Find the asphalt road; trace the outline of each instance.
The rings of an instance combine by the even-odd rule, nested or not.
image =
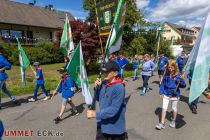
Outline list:
[[[127,129],[129,140],[201,140],[209,140],[210,122],[210,101],[203,96],[200,99],[198,106],[198,114],[192,114],[187,103],[189,90],[186,89],[182,90],[182,94],[181,99],[178,105],[178,118],[177,120],[178,124],[176,129],[169,127],[171,115],[171,107],[169,108],[166,121],[166,129],[160,131],[155,129],[155,125],[159,122],[159,118],[161,111],[162,102],[159,96],[158,76],[154,76],[149,80],[149,85],[152,89],[152,91],[144,96],[140,96],[140,88],[142,85],[142,79],[134,81],[130,78],[126,79],[126,98],[127,102],[126,121]],[[78,116],[71,116],[70,106],[68,106],[63,117],[64,118],[62,122],[58,124],[54,124],[53,119],[58,116],[61,105],[61,98],[59,94],[50,100],[46,101],[42,101],[45,95],[40,95],[38,102],[28,103],[27,99],[28,96],[17,97],[22,104],[19,106],[15,106],[7,101],[9,99],[3,99],[3,110],[0,111],[0,118],[4,123],[7,134],[9,135],[8,132],[23,132],[23,130],[27,130],[32,131],[32,136],[24,137],[21,136],[17,137],[9,136],[4,136],[2,140],[15,140],[19,139],[28,140],[45,140],[52,139],[75,140],[94,140],[96,131],[96,123],[95,119],[88,120],[86,117],[86,113],[87,107],[85,106],[84,99],[80,92],[74,96],[73,99],[78,109],[81,114]],[[46,132],[50,132],[48,136],[46,136]]]

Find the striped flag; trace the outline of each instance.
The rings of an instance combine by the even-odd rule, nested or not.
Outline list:
[[[66,18],[63,31],[60,44],[60,48],[62,52],[64,55],[64,56],[68,56],[70,52],[71,52],[75,49],[74,48],[73,38],[70,25],[69,20],[67,15],[66,14]]]
[[[80,47],[80,75],[81,81],[82,93],[85,98],[85,101],[87,105],[91,105],[92,103],[92,98],[89,86],[89,84],[86,70],[83,56],[81,44],[81,40],[78,47]]]
[[[202,27],[193,49],[191,53],[185,68],[187,70],[192,70],[193,72],[192,80],[191,85],[189,99],[189,103],[190,103],[200,96],[208,86],[209,71],[210,59],[210,9]]]
[[[122,37],[124,24],[125,19],[126,5],[125,0],[120,0],[119,4],[118,5],[117,11],[115,16],[113,25],[108,38],[106,46],[105,55],[105,60],[108,61],[108,59],[111,53],[113,53],[119,50],[120,50],[121,45],[122,41]]]
[[[23,86],[26,86],[25,72],[27,67],[30,65],[30,62],[23,49],[21,46],[21,45],[19,41],[17,37],[16,39],[18,43],[19,60],[21,73],[22,82]]]

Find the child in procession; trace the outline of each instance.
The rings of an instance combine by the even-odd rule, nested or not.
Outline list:
[[[151,91],[150,90],[148,86],[148,82],[150,78],[152,75],[152,73],[155,69],[155,65],[150,59],[150,55],[146,54],[144,56],[144,61],[142,65],[142,69],[141,73],[143,81],[143,88],[140,94],[142,96],[147,92]]]
[[[165,120],[166,114],[168,107],[169,102],[172,101],[173,118],[169,126],[172,128],[175,128],[176,126],[177,109],[177,105],[180,97],[180,89],[178,88],[185,88],[186,86],[186,84],[183,78],[179,72],[178,69],[178,67],[175,60],[169,60],[169,61],[166,67],[166,72],[163,78],[162,82],[160,86],[160,97],[161,97],[163,101],[162,108],[161,122],[157,125],[156,124],[156,129],[160,130],[165,128]]]
[[[49,94],[46,90],[44,84],[45,83],[43,74],[42,69],[40,66],[40,63],[38,62],[34,62],[33,65],[36,71],[35,73],[36,75],[35,74],[36,81],[36,85],[34,91],[34,96],[27,101],[31,102],[35,102],[37,99],[37,93],[40,86],[42,90],[42,91],[46,96],[43,100],[45,101],[49,99],[50,99],[50,95]]]
[[[53,91],[53,96],[57,93],[62,93],[62,104],[60,113],[58,117],[54,119],[54,120],[56,124],[60,122],[62,120],[62,116],[64,113],[66,106],[67,103],[69,103],[72,108],[72,115],[79,115],[79,114],[74,103],[73,104],[72,97],[74,96],[74,92],[75,88],[74,83],[70,76],[68,74],[66,69],[65,68],[61,68],[58,70],[61,75],[61,81],[57,89]]]
[[[158,63],[158,73],[160,81],[160,85],[161,84],[163,76],[164,76],[165,68],[168,62],[169,58],[163,55],[165,54],[162,52],[160,52],[160,57]]]
[[[133,81],[137,80],[138,78],[138,69],[140,62],[139,58],[138,60],[138,56],[137,53],[134,57],[134,60],[133,58],[132,63],[134,71],[134,76]]]

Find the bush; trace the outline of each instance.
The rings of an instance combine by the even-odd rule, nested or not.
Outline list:
[[[40,62],[42,64],[46,64],[59,63],[64,62],[63,57],[63,55],[59,49],[57,49],[53,48],[53,44],[49,42],[47,43],[43,42],[39,42],[35,47],[23,47],[23,48],[31,63],[35,62],[36,61]],[[17,46],[8,46],[7,44],[3,43],[2,45],[4,49],[5,53],[5,57],[14,65],[19,65],[19,61],[18,50]]]

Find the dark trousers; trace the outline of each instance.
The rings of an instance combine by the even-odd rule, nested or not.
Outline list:
[[[148,83],[150,76],[142,75],[143,83],[143,87],[147,88],[148,87]]]
[[[44,84],[36,84],[34,91],[34,95],[33,98],[36,99],[37,99],[37,93],[40,86],[41,88],[43,93],[47,96],[49,96],[49,95],[45,88]]]
[[[109,135],[111,134],[106,134],[101,132],[101,128],[98,127],[97,130],[96,139],[94,140],[128,140],[127,133],[119,134],[120,135],[116,134],[113,134]]]

